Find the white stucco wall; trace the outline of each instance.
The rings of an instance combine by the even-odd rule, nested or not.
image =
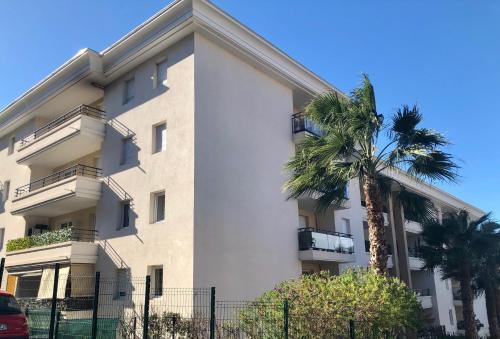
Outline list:
[[[294,151],[290,127],[290,120],[293,109],[292,91],[200,35],[195,34],[195,91],[196,95],[195,122],[195,215],[194,276],[195,286],[217,286],[218,296],[224,298],[251,299],[280,282],[300,275],[301,267],[298,257],[297,229],[298,225],[298,209],[296,201],[287,201],[282,189],[285,178],[283,166]]]
[[[133,276],[145,276],[149,265],[164,265],[164,287],[193,287],[193,251],[194,129],[194,80],[193,35],[179,42],[105,88],[104,109],[109,120],[102,150],[102,165],[105,178],[102,198],[97,208],[97,226],[101,240],[98,268],[105,275],[115,277],[116,267],[129,268]],[[151,193],[162,190],[166,191],[166,218],[164,222],[150,223]],[[167,142],[166,151],[153,154],[153,126],[164,121],[167,125]],[[155,72],[156,63],[164,57],[168,58],[167,87],[153,88],[152,76]],[[134,147],[133,159],[129,164],[120,165],[122,138],[128,134],[132,136]],[[132,214],[130,227],[120,230],[120,200],[131,199]],[[128,104],[123,104],[124,82],[132,76],[135,78],[135,97]]]

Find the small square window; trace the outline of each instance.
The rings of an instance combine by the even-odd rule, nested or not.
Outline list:
[[[162,124],[156,125],[154,128],[154,145],[153,150],[154,148],[154,153],[161,152],[166,150],[166,124],[164,123]]]
[[[123,103],[125,104],[129,102],[134,98],[135,94],[135,78],[131,78],[127,80],[126,80],[124,84],[124,92]]]
[[[120,219],[121,217],[120,224],[120,228],[128,228],[130,225],[130,212],[131,210],[130,201],[125,201],[121,203],[121,208]]]
[[[167,61],[166,59],[156,64],[156,75],[155,88],[167,87]]]
[[[9,197],[10,186],[10,182],[11,181],[7,180],[3,183],[3,187],[1,192],[2,194],[2,202],[6,202],[7,201]]]
[[[131,163],[133,156],[133,140],[130,136],[126,138],[122,139],[122,148],[120,164],[122,165],[127,163]]]
[[[159,265],[157,266],[150,266],[148,270],[149,275],[150,273],[151,279],[151,296],[155,297],[162,296],[163,294],[163,266]]]
[[[8,150],[8,155],[9,155],[13,154],[15,146],[16,138],[17,137],[13,136],[9,139]]]
[[[160,222],[165,220],[165,206],[166,202],[165,193],[164,191],[162,192],[154,193],[153,196],[153,210],[152,217],[153,215],[152,221],[155,222]]]

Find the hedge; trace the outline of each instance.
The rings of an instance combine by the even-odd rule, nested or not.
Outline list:
[[[72,237],[72,228],[66,228],[41,234],[30,236],[14,239],[8,241],[6,251],[8,252],[31,248],[36,247],[44,246],[52,244],[70,241]]]

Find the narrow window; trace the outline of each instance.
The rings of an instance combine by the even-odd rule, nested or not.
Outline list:
[[[165,220],[165,192],[158,192],[160,193],[155,193],[153,196],[153,222],[160,222]]]
[[[164,123],[162,124],[156,125],[154,128],[154,136],[155,134],[154,143],[154,153],[161,152],[166,150],[166,124]]]
[[[131,78],[131,79],[125,81],[124,86],[124,91],[123,104],[125,104],[129,102],[134,98],[135,94],[135,78]]]
[[[6,229],[2,228],[0,230],[0,250],[2,250],[4,246],[4,242],[5,230]]]
[[[122,139],[122,151],[120,164],[122,165],[131,162],[133,154],[133,140],[130,136],[126,138]]]
[[[447,278],[445,281],[445,283],[446,289],[449,290],[449,282]]]
[[[449,309],[449,314],[450,324],[453,325],[454,325],[454,320],[453,313],[451,309]]]
[[[167,87],[167,61],[166,59],[156,64],[156,77],[155,88]]]
[[[9,139],[8,150],[8,155],[9,155],[13,154],[15,146],[16,138],[17,137],[13,136]]]
[[[10,181],[8,180],[6,180],[3,185],[2,194],[2,202],[6,202],[7,201],[9,197],[10,185]]]
[[[124,297],[127,295],[127,289],[129,273],[129,271],[130,270],[121,268],[116,270],[116,278],[117,276],[116,283],[116,296],[117,298]]]
[[[154,287],[153,285],[154,296],[161,296],[163,293],[163,268],[164,267],[160,266],[159,267],[155,267],[153,270],[153,276],[154,278],[153,283]]]
[[[126,228],[130,226],[130,202],[128,201],[124,201],[126,202],[122,202],[121,209],[121,225],[120,223],[121,228]]]

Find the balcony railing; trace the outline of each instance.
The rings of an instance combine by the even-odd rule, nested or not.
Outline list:
[[[299,251],[310,250],[316,250],[351,254],[354,253],[354,248],[352,235],[338,232],[333,232],[315,229],[313,228],[301,228],[298,230],[299,242]]]
[[[68,112],[61,116],[53,120],[47,124],[38,129],[28,136],[21,140],[21,148],[27,144],[32,142],[41,136],[49,132],[53,129],[71,119],[76,116],[80,115],[84,115],[98,119],[105,119],[105,112],[99,109],[89,106],[85,105],[81,105]]]
[[[292,127],[293,133],[306,132],[308,132],[316,136],[322,137],[325,133],[310,119],[303,113],[297,113],[292,116]]]
[[[419,296],[422,297],[427,296],[431,296],[431,292],[430,289],[426,288],[428,289],[414,289],[414,291],[418,297]]]
[[[93,178],[98,178],[102,176],[102,170],[94,167],[83,165],[78,164],[40,179],[36,180],[25,185],[17,188],[15,192],[15,196],[19,197],[26,194],[49,185],[63,180],[72,177],[77,176],[81,176]]]
[[[47,232],[35,235],[9,240],[7,243],[7,247],[6,251],[9,252],[31,248],[39,247],[59,243],[70,241],[87,242],[94,242],[96,238],[97,232],[96,230],[90,230],[71,227]]]

